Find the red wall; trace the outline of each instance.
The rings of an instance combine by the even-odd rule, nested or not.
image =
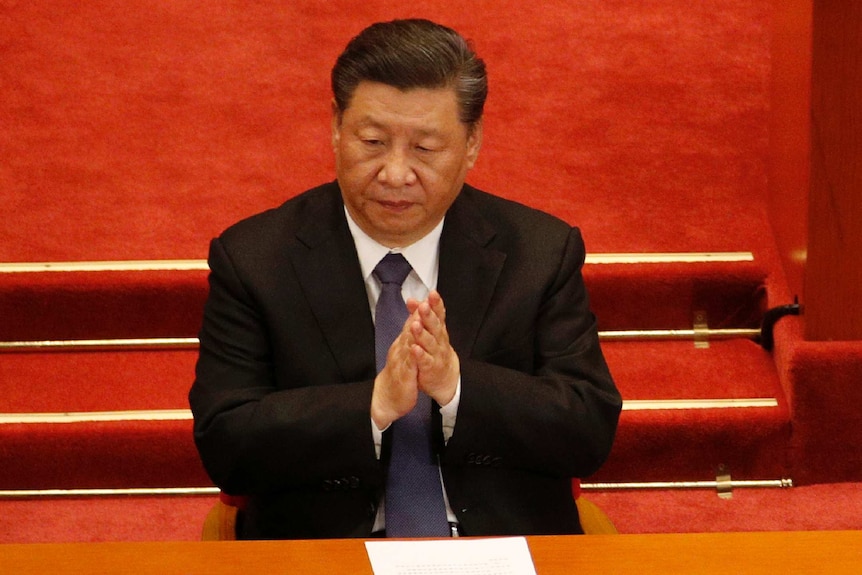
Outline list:
[[[811,43],[812,9],[811,0],[774,0],[773,5],[773,21],[771,59],[771,111],[769,123],[770,147],[768,169],[769,213],[791,293],[803,298],[804,267],[807,254],[808,220],[807,216],[810,173],[810,129]]]
[[[817,0],[777,0],[773,5],[772,65],[769,176],[769,211],[791,292],[799,296],[802,304],[806,340],[857,340],[862,339],[862,208],[862,80],[859,73],[862,61],[862,4],[855,2],[832,2]]]
[[[814,14],[812,81],[812,162],[811,193],[809,203],[809,243],[805,287],[807,305],[806,322],[806,338],[813,340],[862,340],[862,74],[862,3],[816,0]]]

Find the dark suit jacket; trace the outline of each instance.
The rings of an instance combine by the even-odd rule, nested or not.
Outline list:
[[[385,460],[376,459],[370,426],[370,401],[375,373],[373,323],[355,248],[346,221],[338,186],[334,183],[315,188],[274,209],[240,222],[212,242],[210,253],[210,292],[200,336],[200,355],[190,396],[197,447],[214,482],[227,493],[250,495],[241,534],[256,538],[368,537],[385,480]],[[611,447],[622,403],[599,347],[596,325],[580,273],[585,254],[579,230],[546,214],[465,186],[448,212],[440,241],[438,289],[444,299],[451,342],[461,359],[462,392],[454,435],[441,450],[441,468],[451,506],[467,535],[578,533],[580,527],[570,485],[571,478],[590,475],[603,463]]]

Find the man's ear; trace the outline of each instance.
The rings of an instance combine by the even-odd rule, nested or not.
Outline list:
[[[334,150],[336,148],[340,139],[340,132],[342,113],[337,104],[335,99],[333,98],[331,102],[331,143]]]
[[[481,148],[483,135],[483,125],[481,117],[470,129],[467,139],[467,154],[468,167],[472,168],[475,164],[478,158],[478,155]]]

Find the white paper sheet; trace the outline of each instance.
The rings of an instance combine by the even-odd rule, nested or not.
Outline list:
[[[375,575],[537,575],[526,540],[523,536],[502,538],[434,540],[424,541],[366,541],[366,549]]]

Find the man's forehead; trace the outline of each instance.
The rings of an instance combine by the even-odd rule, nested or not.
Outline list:
[[[358,100],[366,104],[375,101],[383,102],[391,104],[412,106],[427,104],[433,101],[437,106],[441,105],[458,109],[458,94],[454,87],[450,86],[438,87],[414,87],[404,88],[383,83],[368,81],[362,81],[355,88],[345,109],[353,108]]]
[[[461,124],[458,112],[457,96],[452,88],[414,88],[406,90],[382,84],[363,84],[356,89],[350,103],[344,112],[349,118],[350,123],[360,127],[386,129],[394,127],[407,128],[420,135],[434,135],[450,131],[455,124]]]

